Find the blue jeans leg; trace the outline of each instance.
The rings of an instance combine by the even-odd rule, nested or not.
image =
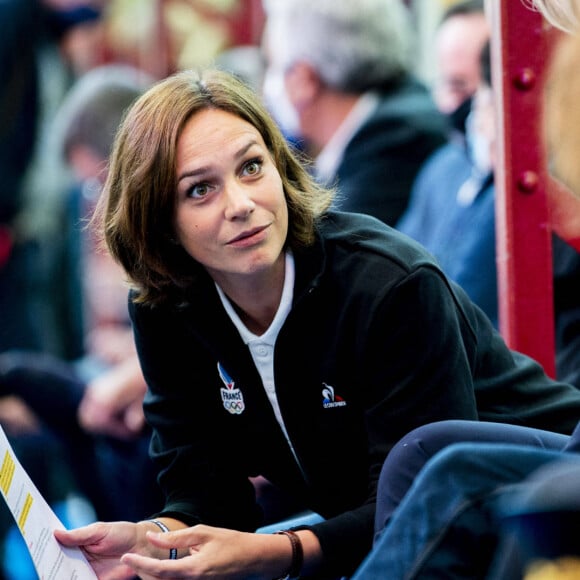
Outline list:
[[[524,576],[526,568],[532,560],[555,560],[564,556],[580,557],[580,453],[563,453],[560,459],[540,467],[520,486],[513,493],[503,494],[495,512],[499,522],[502,539],[490,577],[494,580],[505,580]]]
[[[536,429],[499,423],[456,420],[449,420],[424,425],[412,431],[401,439],[390,452],[385,462],[378,482],[375,527],[376,538],[380,535],[388,523],[394,511],[400,503],[421,470],[430,459],[443,449],[454,443],[464,442],[526,445],[547,449],[561,450],[569,440],[567,436]]]
[[[520,445],[473,443],[456,443],[446,448],[429,461],[418,476],[368,556],[352,578],[356,580],[371,580],[387,577],[391,580],[418,578],[454,577],[475,578],[472,570],[463,576],[456,570],[468,570],[480,547],[477,540],[481,533],[480,529],[470,529],[469,520],[462,531],[462,543],[451,544],[443,540],[453,531],[453,526],[470,510],[480,510],[485,503],[494,503],[503,491],[520,482],[537,468],[562,456],[562,451]],[[436,551],[443,547],[448,552],[443,559],[454,572],[451,576],[444,574],[426,573],[430,560],[442,556]],[[481,519],[475,518],[474,522],[480,523]]]

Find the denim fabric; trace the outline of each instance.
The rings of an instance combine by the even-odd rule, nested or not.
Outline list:
[[[497,497],[531,473],[537,466],[562,456],[562,449],[571,441],[570,437],[541,430],[497,423],[451,420],[424,425],[412,431],[400,440],[390,453],[383,466],[378,483],[374,548],[352,578],[362,580],[388,577],[393,579],[419,577],[425,578],[450,577],[477,577],[488,566],[497,543],[496,527],[493,508]]]
[[[561,457],[562,451],[510,444],[458,443],[449,446],[428,462],[393,515],[388,525],[376,541],[372,550],[351,580],[375,580],[386,576],[391,580],[418,578],[485,578],[496,544],[489,544],[487,536],[494,535],[495,523],[491,517],[481,517],[494,512],[498,498],[505,492],[513,492],[525,478],[538,468]],[[454,537],[453,543],[445,540],[450,534]],[[446,570],[441,570],[443,561]],[[461,533],[456,533],[459,525]]]
[[[497,552],[490,579],[495,580],[509,580],[516,577],[524,577],[526,569],[531,562],[541,560],[556,560],[560,557],[580,556],[580,456],[576,453],[563,453],[558,460],[545,465],[536,470],[515,493],[502,494],[496,511],[501,531],[502,541],[500,548]]]
[[[381,534],[393,513],[426,463],[440,451],[452,444],[462,442],[485,443],[506,443],[550,449],[560,450],[573,439],[569,437],[541,430],[500,423],[456,420],[448,420],[424,425],[410,432],[399,441],[391,451],[384,463],[378,483],[375,525],[375,538]]]

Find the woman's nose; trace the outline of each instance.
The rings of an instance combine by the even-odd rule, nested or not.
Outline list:
[[[228,184],[226,188],[226,205],[225,214],[227,219],[246,218],[252,213],[256,205],[246,188],[237,182]]]

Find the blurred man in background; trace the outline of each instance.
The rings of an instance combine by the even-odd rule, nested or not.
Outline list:
[[[302,141],[305,149],[314,159],[314,171],[320,182],[336,185],[339,193],[338,209],[370,214],[390,225],[394,224],[407,205],[411,185],[419,168],[428,155],[447,140],[444,119],[436,109],[428,92],[412,75],[412,32],[406,7],[401,0],[317,0],[266,0],[265,5],[266,18],[263,44],[268,65],[265,75],[264,91],[265,101],[287,135]]]

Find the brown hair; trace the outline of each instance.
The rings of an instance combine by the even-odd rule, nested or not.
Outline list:
[[[108,249],[125,270],[136,291],[136,301],[153,304],[168,300],[182,300],[184,292],[194,281],[200,266],[174,240],[174,223],[176,188],[176,153],[178,140],[185,124],[194,114],[207,109],[218,109],[234,114],[254,126],[261,135],[281,176],[289,213],[288,246],[295,248],[310,245],[314,241],[315,222],[331,205],[333,192],[316,184],[296,152],[292,150],[256,94],[249,87],[232,75],[218,70],[180,72],[156,84],[137,100],[128,113],[118,132],[110,161],[108,177],[93,220],[101,229]]]

